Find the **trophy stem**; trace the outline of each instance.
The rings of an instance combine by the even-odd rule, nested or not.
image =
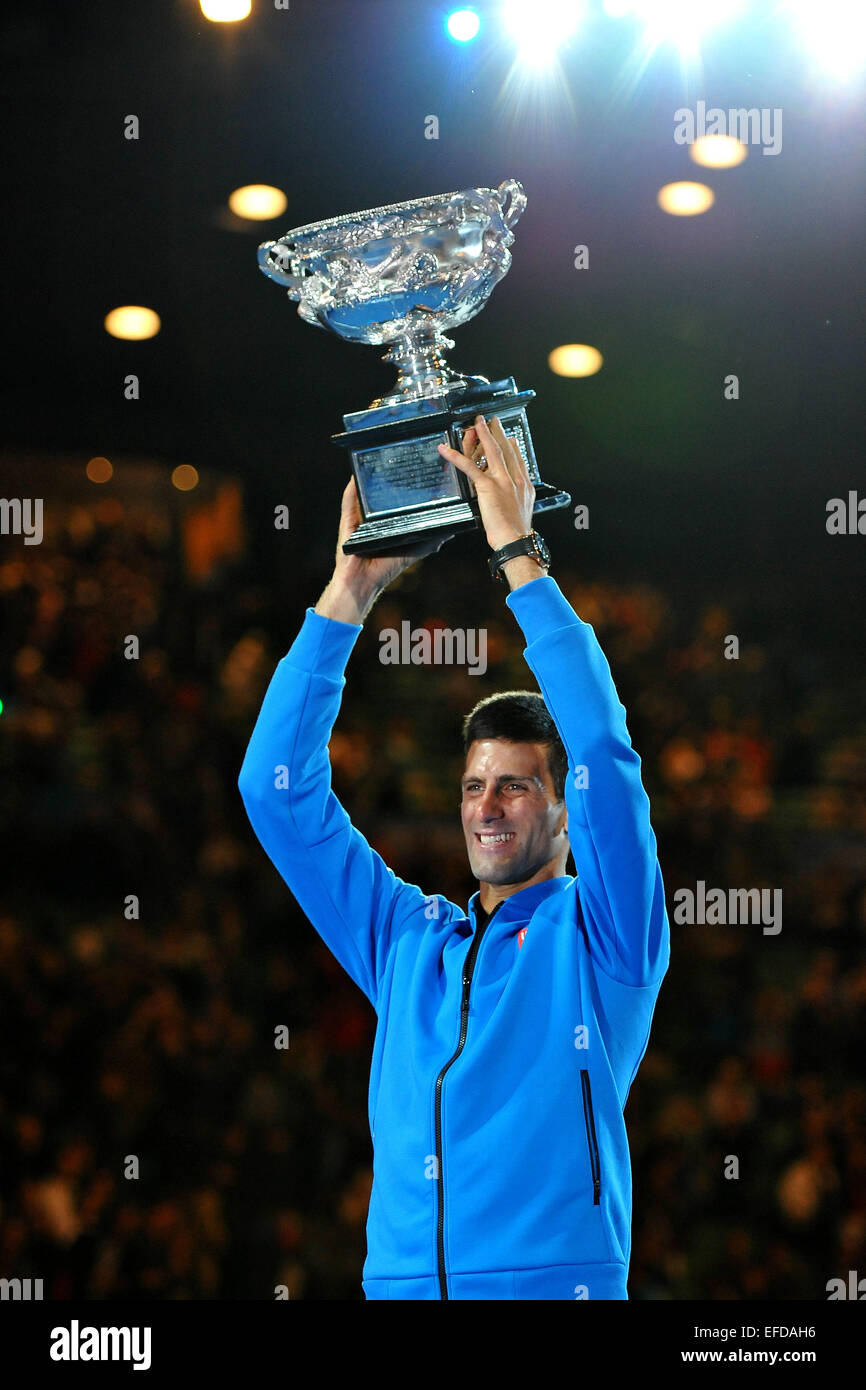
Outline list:
[[[444,349],[453,349],[454,341],[431,329],[424,333],[408,333],[395,340],[382,360],[397,366],[398,378],[390,395],[372,401],[370,408],[393,405],[460,390],[475,384],[489,384],[484,376],[469,376],[452,371],[445,362]]]

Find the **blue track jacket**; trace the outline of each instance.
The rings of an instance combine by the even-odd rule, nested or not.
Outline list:
[[[363,1287],[367,1299],[625,1299],[631,1240],[631,1171],[623,1108],[647,1044],[656,998],[670,958],[670,933],[649,805],[610,670],[591,626],[580,620],[552,577],[545,575],[516,588],[505,599],[526,637],[525,656],[568,752],[568,833],[578,875],[558,877],[515,892],[476,930],[477,890],[464,908],[398,878],[357,829],[332,791],[328,744],[341,702],[345,667],[362,627],[329,619],[308,608],[298,636],[271,678],[239,775],[239,789],[255,834],[319,935],[373,1005],[378,1019],[370,1074],[369,1117],[374,1157]]]

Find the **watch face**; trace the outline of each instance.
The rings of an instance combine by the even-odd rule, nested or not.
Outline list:
[[[545,564],[549,565],[550,561],[550,554],[548,546],[542,537],[536,532],[534,536],[539,555]]]

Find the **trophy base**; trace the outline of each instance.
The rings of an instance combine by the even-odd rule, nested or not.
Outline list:
[[[373,556],[401,554],[414,544],[430,539],[438,531],[454,533],[475,529],[483,529],[479,516],[468,504],[458,504],[454,508],[419,514],[410,524],[408,517],[392,518],[363,522],[342,546],[344,553],[361,553]],[[533,516],[545,511],[570,506],[571,495],[549,487],[549,496],[539,497],[537,489],[533,512]],[[548,485],[542,483],[542,489],[548,489]]]
[[[474,483],[439,454],[437,446],[440,442],[460,451],[463,435],[478,413],[499,418],[507,436],[516,442],[536,490],[533,514],[570,506],[571,495],[541,480],[526,419],[525,404],[536,396],[534,390],[517,391],[513,377],[476,385],[458,393],[404,402],[385,411],[378,408],[343,416],[348,431],[332,437],[332,443],[349,449],[363,521],[342,546],[343,552],[376,555],[402,554],[413,545],[435,537],[436,533],[483,529]]]

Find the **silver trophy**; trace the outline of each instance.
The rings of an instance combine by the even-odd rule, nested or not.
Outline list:
[[[390,346],[383,360],[395,364],[398,375],[391,392],[361,410],[342,416],[346,432],[332,437],[334,443],[349,450],[363,521],[343,547],[346,553],[395,554],[441,530],[457,532],[482,525],[473,483],[437,452],[439,442],[460,450],[463,434],[479,412],[500,417],[505,433],[516,441],[536,489],[535,513],[569,505],[571,496],[541,481],[524,409],[536,392],[517,390],[513,377],[495,381],[454,372],[445,361],[445,351],[455,344],[443,333],[474,318],[511,265],[512,228],[527,204],[520,182],[509,178],[496,189],[472,188],[350,214],[300,227],[258,247],[258,266],[269,278],[286,287],[302,318],[351,341]]]

